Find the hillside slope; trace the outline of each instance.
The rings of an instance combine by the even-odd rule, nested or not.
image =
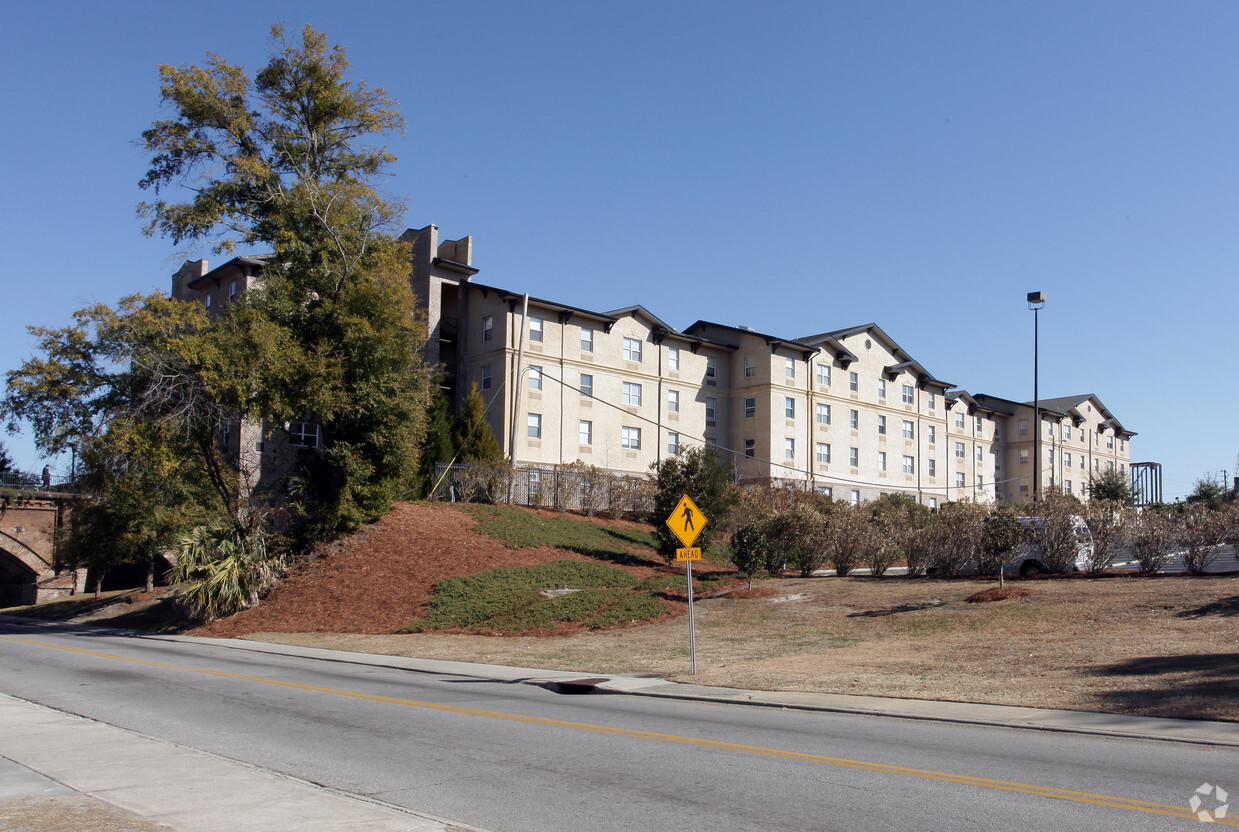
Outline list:
[[[297,568],[257,607],[198,629],[195,634],[220,637],[236,637],[259,632],[322,632],[376,634],[390,633],[418,618],[436,580],[469,575],[504,566],[530,566],[558,560],[590,560],[579,554],[545,546],[510,549],[503,542],[473,532],[477,521],[451,504],[398,504],[378,523],[346,539],[337,550]],[[637,567],[635,573],[656,570]]]

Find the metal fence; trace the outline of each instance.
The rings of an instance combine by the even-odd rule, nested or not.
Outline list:
[[[558,466],[520,464],[512,471],[507,463],[453,464],[437,463],[435,480],[439,484],[432,495],[432,499],[489,503],[507,503],[510,482],[512,504],[566,511],[580,511],[587,514],[606,513],[615,516],[629,514],[646,515],[654,509],[654,483],[649,477],[619,473],[580,464]]]

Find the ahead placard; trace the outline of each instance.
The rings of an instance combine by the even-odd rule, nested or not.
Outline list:
[[[676,548],[676,557],[677,561],[683,561],[700,560],[702,557],[702,550],[698,547],[690,547],[686,548]]]

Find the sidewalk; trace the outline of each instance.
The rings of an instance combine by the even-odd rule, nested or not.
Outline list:
[[[459,828],[442,822],[320,787],[309,783],[0,695],[0,830],[19,829],[23,832],[152,832],[170,829],[180,832],[216,832],[231,829],[273,832],[440,832]]]

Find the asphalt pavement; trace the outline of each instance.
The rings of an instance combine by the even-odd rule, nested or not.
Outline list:
[[[221,829],[386,832],[390,830],[451,830],[472,828],[337,791],[218,756],[0,695],[0,830],[31,832],[145,832],[162,828],[191,832]],[[817,693],[755,691],[674,683],[655,678],[580,673],[353,653],[239,640],[200,639],[186,636],[150,637],[253,652],[301,657],[342,664],[399,669],[413,673],[545,686],[566,693],[657,697],[1018,728],[1239,747],[1239,724],[1154,718],[1095,713]]]

